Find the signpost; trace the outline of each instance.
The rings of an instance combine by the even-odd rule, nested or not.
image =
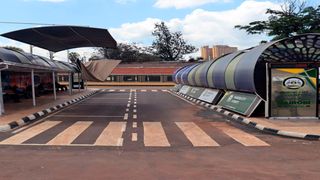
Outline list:
[[[291,118],[299,118],[303,117],[307,118],[314,117],[314,118],[318,116],[317,106],[318,80],[318,68],[313,68],[304,67],[302,68],[271,68],[269,103],[270,117]]]
[[[219,105],[226,109],[242,114],[248,116],[250,116],[259,104],[261,101],[261,100],[258,96],[254,94],[245,93],[229,91],[225,93],[225,94],[218,104]]]
[[[189,92],[190,86],[184,85],[183,86],[179,91],[179,92],[183,94],[187,94],[188,90]]]
[[[188,96],[198,99],[201,95],[202,93],[205,89],[204,88],[194,87],[190,87],[188,92],[187,93]]]
[[[218,90],[210,89],[205,89],[202,93],[198,99],[212,104],[216,104],[221,96],[222,94],[222,92]]]

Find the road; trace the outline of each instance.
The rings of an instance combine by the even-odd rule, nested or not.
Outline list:
[[[0,179],[281,179],[318,179],[320,175],[320,143],[316,141],[309,141],[286,138],[265,134],[238,124],[230,122],[227,118],[217,113],[181,99],[163,88],[125,88],[105,89],[87,99],[51,115],[44,120],[8,133],[0,133],[0,166],[1,170]]]

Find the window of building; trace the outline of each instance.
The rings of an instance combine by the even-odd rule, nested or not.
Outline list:
[[[124,77],[123,75],[123,80],[126,82],[133,82],[137,80],[137,77],[135,76],[131,76],[125,75]]]

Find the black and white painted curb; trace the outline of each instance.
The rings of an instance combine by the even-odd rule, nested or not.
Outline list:
[[[14,121],[5,125],[1,125],[0,128],[0,132],[6,132],[14,129],[25,125],[38,120],[42,119],[43,117],[53,113],[61,109],[78,102],[95,94],[98,92],[99,92],[99,90],[95,90],[79,97],[63,103],[46,109],[35,113],[28,116],[22,118],[16,121]]]
[[[310,134],[295,132],[288,131],[276,129],[264,126],[239,115],[236,114],[223,109],[218,106],[207,103],[186,95],[178,92],[172,91],[174,93],[184,98],[189,101],[200,105],[215,111],[223,114],[227,116],[232,120],[238,123],[244,124],[252,128],[271,134],[282,136],[294,138],[304,139],[311,140],[320,140],[320,135],[316,134]]]

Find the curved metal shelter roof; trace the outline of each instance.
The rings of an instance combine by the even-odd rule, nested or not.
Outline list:
[[[36,46],[53,52],[58,52],[64,50],[75,48],[84,47],[95,47],[116,48],[117,43],[114,39],[110,34],[107,29],[95,28],[90,27],[72,26],[47,26],[45,27],[39,27],[19,30],[2,34],[1,36],[22,42]]]
[[[310,34],[303,34],[264,44],[262,44],[253,48],[242,51],[240,51],[221,57],[212,63],[203,63],[197,68],[203,71],[198,73],[202,74],[201,77],[183,77],[186,76],[195,76],[197,73],[179,73],[186,70],[191,71],[195,66],[185,67],[179,71],[174,75],[179,77],[172,78],[178,83],[192,85],[196,84],[205,87],[220,89],[255,93],[265,100],[266,94],[266,63],[281,64],[316,63],[320,63],[320,33],[312,33]],[[196,82],[181,81],[180,79],[194,79]],[[202,82],[209,82],[207,84]]]
[[[23,52],[19,52],[2,48],[0,48],[0,65],[4,65],[9,67],[9,70],[18,71],[31,71],[31,69],[33,69],[37,71],[45,71],[49,72],[53,71],[58,72],[79,72],[79,69],[75,65],[65,62],[58,61],[54,60],[51,60],[47,58],[32,54]]]

